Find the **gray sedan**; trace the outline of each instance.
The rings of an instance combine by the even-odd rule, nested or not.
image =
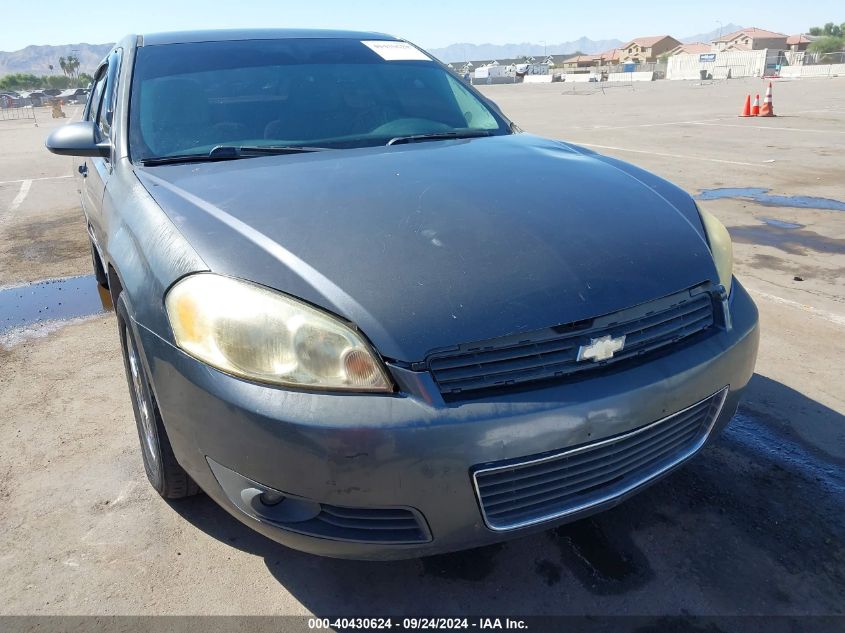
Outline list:
[[[116,45],[97,71],[82,121],[59,128],[46,143],[54,153],[80,156],[81,190],[97,279],[113,296],[144,465],[151,484],[164,498],[182,498],[203,491],[241,521],[282,544],[322,555],[356,558],[402,558],[473,547],[571,521],[619,503],[693,456],[728,423],[754,368],[758,341],[757,308],[732,273],[731,243],[725,227],[677,187],[632,165],[571,144],[524,134],[490,102],[436,60],[406,41],[375,33],[264,30],[132,35]]]

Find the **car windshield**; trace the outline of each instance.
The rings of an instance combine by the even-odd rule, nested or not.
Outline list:
[[[376,146],[403,139],[411,141],[508,134],[510,125],[471,89],[436,62],[408,43],[325,38],[227,41],[157,45],[138,48],[135,64],[130,107],[130,154],[135,162],[171,156],[208,154],[216,146],[256,146],[342,148]]]

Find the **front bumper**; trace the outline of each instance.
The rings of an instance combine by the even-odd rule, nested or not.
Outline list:
[[[638,489],[564,518],[506,532],[494,531],[485,524],[473,486],[473,467],[577,446],[622,434],[680,411],[728,386],[728,392],[710,438],[719,432],[733,416],[741,393],[753,373],[759,338],[756,307],[742,286],[736,281],[731,298],[732,330],[722,330],[698,342],[624,370],[530,390],[449,404],[402,393],[394,395],[346,395],[298,392],[249,383],[218,372],[188,356],[140,325],[137,329],[167,432],[179,462],[214,500],[246,524],[287,546],[321,555],[355,558],[404,558],[474,547],[543,529],[615,505]],[[239,510],[212,472],[212,462],[263,486],[334,508],[406,508],[422,519],[429,540],[418,543],[366,543],[304,535],[254,518]],[[406,375],[399,384],[410,383]]]

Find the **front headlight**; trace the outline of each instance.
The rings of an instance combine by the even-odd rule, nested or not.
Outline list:
[[[733,260],[731,239],[727,229],[715,216],[703,210],[699,209],[700,216],[707,236],[710,248],[717,270],[720,282],[729,295],[731,291],[733,271]]]
[[[382,363],[359,334],[336,318],[293,298],[253,283],[209,273],[200,273],[183,278],[170,289],[165,298],[166,311],[178,346],[187,353],[222,371],[251,380],[281,385],[320,389],[362,391],[393,391]]]

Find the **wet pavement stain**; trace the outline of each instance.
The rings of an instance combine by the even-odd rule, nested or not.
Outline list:
[[[562,567],[559,565],[547,559],[543,559],[535,562],[535,572],[542,577],[547,586],[552,586],[557,584],[560,582],[561,578]]]
[[[838,211],[845,211],[845,202],[833,199],[819,197],[798,195],[794,196],[778,195],[769,194],[770,189],[764,188],[745,187],[743,188],[724,188],[704,189],[695,197],[699,200],[715,200],[727,198],[735,198],[746,199],[764,206],[778,207],[809,208]]]
[[[98,314],[113,310],[109,292],[98,285],[93,275],[86,275],[60,279],[48,280],[0,290],[0,333],[16,328],[29,326],[49,321],[64,321]]]
[[[845,240],[841,240],[827,237],[806,229],[783,228],[769,224],[728,227],[729,232],[734,242],[771,246],[792,254],[803,255],[807,249],[822,253],[845,254]]]
[[[780,228],[785,229],[797,229],[804,228],[804,225],[789,222],[773,218],[764,218],[759,219],[766,224]]]
[[[549,538],[556,542],[560,550],[562,560],[590,592],[601,595],[620,594],[644,585],[652,578],[653,572],[646,558],[633,542],[628,534],[611,532],[603,527],[610,524],[589,518],[559,527],[549,532]]]
[[[434,575],[442,578],[478,582],[484,580],[495,570],[495,557],[506,546],[502,544],[495,544],[489,546],[447,554],[431,556],[420,559],[423,566],[424,575]]]
[[[815,581],[811,593],[835,605],[834,613],[842,613],[845,579],[845,518],[843,514],[843,462],[802,444],[785,431],[781,422],[775,416],[742,407],[720,437],[699,456],[655,488],[669,497],[688,505],[687,513],[699,521],[687,523],[697,540],[706,540],[709,526],[718,525],[723,537],[696,551],[678,566],[678,572],[693,580],[706,592],[717,592],[728,598],[746,592],[750,582],[757,583],[756,596],[763,605],[782,604],[785,583],[789,586],[788,593],[795,604],[808,599],[802,588],[788,582],[789,575],[806,574]],[[761,570],[767,567],[779,572],[760,577]],[[832,412],[832,416],[841,424],[842,415]]]
[[[798,273],[803,280],[812,279],[825,281],[835,284],[845,277],[845,267],[828,267],[814,266],[807,262],[798,263],[769,254],[755,253],[748,262],[751,268],[772,270],[787,273],[791,279]]]
[[[764,413],[740,407],[729,425],[724,432],[725,437],[749,450],[764,456],[774,464],[776,468],[800,474],[809,481],[814,481],[816,486],[845,503],[845,464],[833,459],[826,460],[809,448],[802,445],[792,438],[786,440],[770,429],[776,422]]]

